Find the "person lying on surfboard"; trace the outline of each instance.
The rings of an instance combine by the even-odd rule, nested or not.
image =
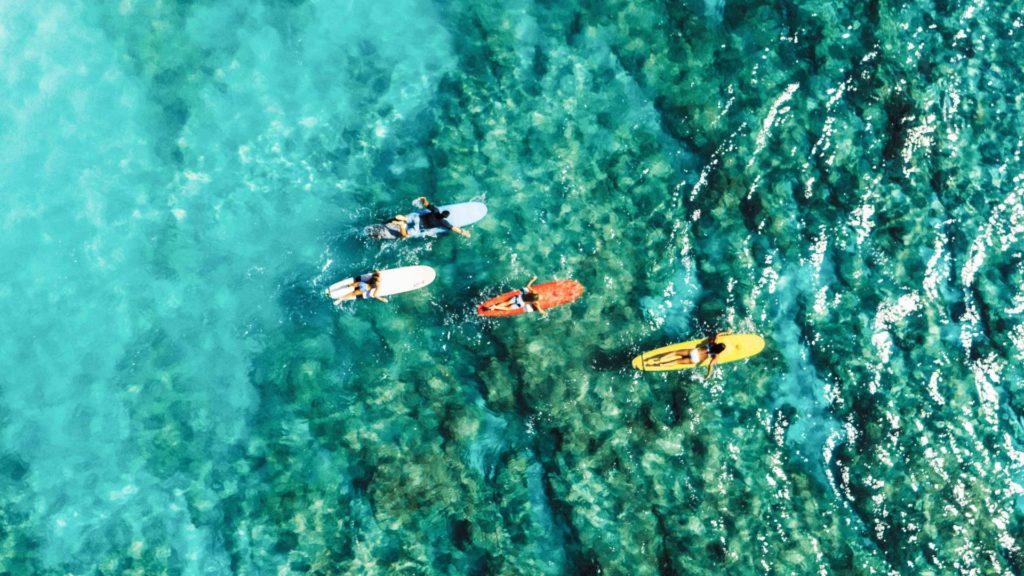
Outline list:
[[[707,377],[711,375],[719,354],[725,350],[726,346],[716,341],[717,337],[731,334],[730,330],[715,334],[693,348],[669,352],[653,359],[645,361],[646,365],[654,367],[676,364],[697,366],[709,358]]]
[[[544,315],[548,314],[540,305],[543,296],[531,289],[532,284],[537,280],[537,276],[533,276],[517,295],[506,301],[487,307],[487,310],[510,310],[525,309],[526,312],[539,311]]]
[[[462,228],[453,225],[445,219],[451,214],[447,210],[442,211],[436,206],[430,203],[425,196],[420,196],[414,203],[418,202],[430,212],[420,215],[420,226],[422,229],[439,228],[444,228],[468,238],[470,237],[470,233]],[[399,227],[404,229],[404,226]]]
[[[397,229],[400,236],[403,239],[408,237],[408,228],[407,224],[408,220],[406,216],[400,214],[393,217],[392,219],[385,223],[385,226],[392,226]]]
[[[348,282],[347,286],[353,287],[351,291],[335,299],[333,304],[338,305],[342,302],[351,299],[366,298],[371,297],[383,302],[387,302],[386,298],[377,295],[380,282],[380,270],[374,270],[365,281],[364,276],[355,276]],[[341,286],[346,288],[346,285]]]

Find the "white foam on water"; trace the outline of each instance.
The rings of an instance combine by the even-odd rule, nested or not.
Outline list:
[[[747,166],[751,168],[757,156],[764,150],[767,143],[767,139],[772,129],[775,125],[778,117],[784,117],[790,109],[784,105],[790,101],[795,93],[800,88],[800,83],[791,83],[786,88],[776,99],[772,104],[762,123],[760,130],[756,138],[756,146],[749,159]]]
[[[896,301],[884,301],[877,310],[873,323],[873,331],[872,342],[879,355],[879,365],[884,366],[888,364],[891,358],[893,342],[890,333],[890,327],[894,324],[901,321],[914,312],[918,311],[921,307],[921,298],[915,291],[900,296]]]
[[[1002,370],[1006,362],[994,354],[990,354],[971,363],[970,367],[979,401],[980,415],[993,426],[998,425],[999,395],[996,388],[1000,385]]]
[[[1024,204],[1022,200],[1023,188],[1018,187],[1012,190],[996,205],[983,228],[972,242],[968,260],[960,272],[961,281],[964,287],[968,288],[973,285],[975,276],[985,261],[988,248],[996,248],[1003,252],[1012,247],[1024,233]],[[1020,177],[1016,177],[1014,183],[1019,185]]]
[[[873,204],[874,198],[872,194],[868,193],[863,196],[863,201],[853,211],[847,224],[855,233],[855,242],[860,247],[869,237],[875,225],[874,215],[876,210]]]
[[[950,259],[946,252],[946,236],[941,230],[937,232],[933,247],[932,254],[927,262],[923,286],[924,295],[929,302],[941,302],[941,296],[938,291],[940,286],[944,285],[949,276],[950,266]],[[945,316],[944,308],[940,308],[941,314]]]

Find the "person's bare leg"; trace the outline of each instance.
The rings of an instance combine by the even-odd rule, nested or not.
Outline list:
[[[645,362],[645,364],[654,366],[656,367],[668,364],[675,364],[686,365],[692,363],[688,355],[690,351],[686,351],[686,355],[682,355],[678,352],[671,352],[664,354]]]

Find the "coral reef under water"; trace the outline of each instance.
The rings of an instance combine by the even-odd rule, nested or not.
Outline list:
[[[49,233],[80,251],[83,281],[63,295],[97,303],[47,326],[83,339],[44,354],[36,309],[0,304],[15,329],[0,349],[20,367],[1,377],[4,451],[0,458],[0,572],[45,574],[361,574],[1018,573],[1024,569],[1022,492],[1024,293],[1020,70],[1021,3],[836,2],[481,2],[401,0],[366,7],[324,0],[91,6],[68,0],[52,7],[10,8],[0,46],[4,87],[36,95],[12,69],[69,94],[70,112],[53,112],[64,132],[28,149],[13,146],[51,106],[43,94],[0,106],[0,123],[16,126],[2,149],[20,150],[0,177],[54,163],[66,170],[19,181],[2,204],[12,232],[36,239],[36,212],[72,223]],[[769,343],[762,355],[703,374],[633,372],[628,359],[644,350],[723,329],[761,333]],[[381,244],[358,231],[424,193],[437,202],[482,199],[491,212],[464,238]],[[439,279],[425,290],[334,309],[320,293],[331,281],[361,270],[418,263],[436,267]],[[582,281],[585,296],[540,318],[481,319],[472,306],[534,276]],[[12,275],[11,286],[43,301],[61,260],[56,256]],[[68,71],[79,54],[51,36],[60,27],[92,51],[77,80]],[[122,102],[116,128],[97,121],[112,93]],[[68,147],[98,141],[96,171]],[[29,188],[41,183],[57,200],[40,200]],[[25,247],[0,239],[4,259]]]

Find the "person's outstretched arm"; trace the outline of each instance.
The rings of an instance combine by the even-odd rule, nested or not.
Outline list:
[[[535,275],[529,280],[525,287],[526,288],[530,288],[535,281],[537,280],[537,276]]]
[[[712,373],[715,364],[718,359],[717,356],[711,359],[711,361],[708,366],[708,371],[706,377],[710,377]]]

